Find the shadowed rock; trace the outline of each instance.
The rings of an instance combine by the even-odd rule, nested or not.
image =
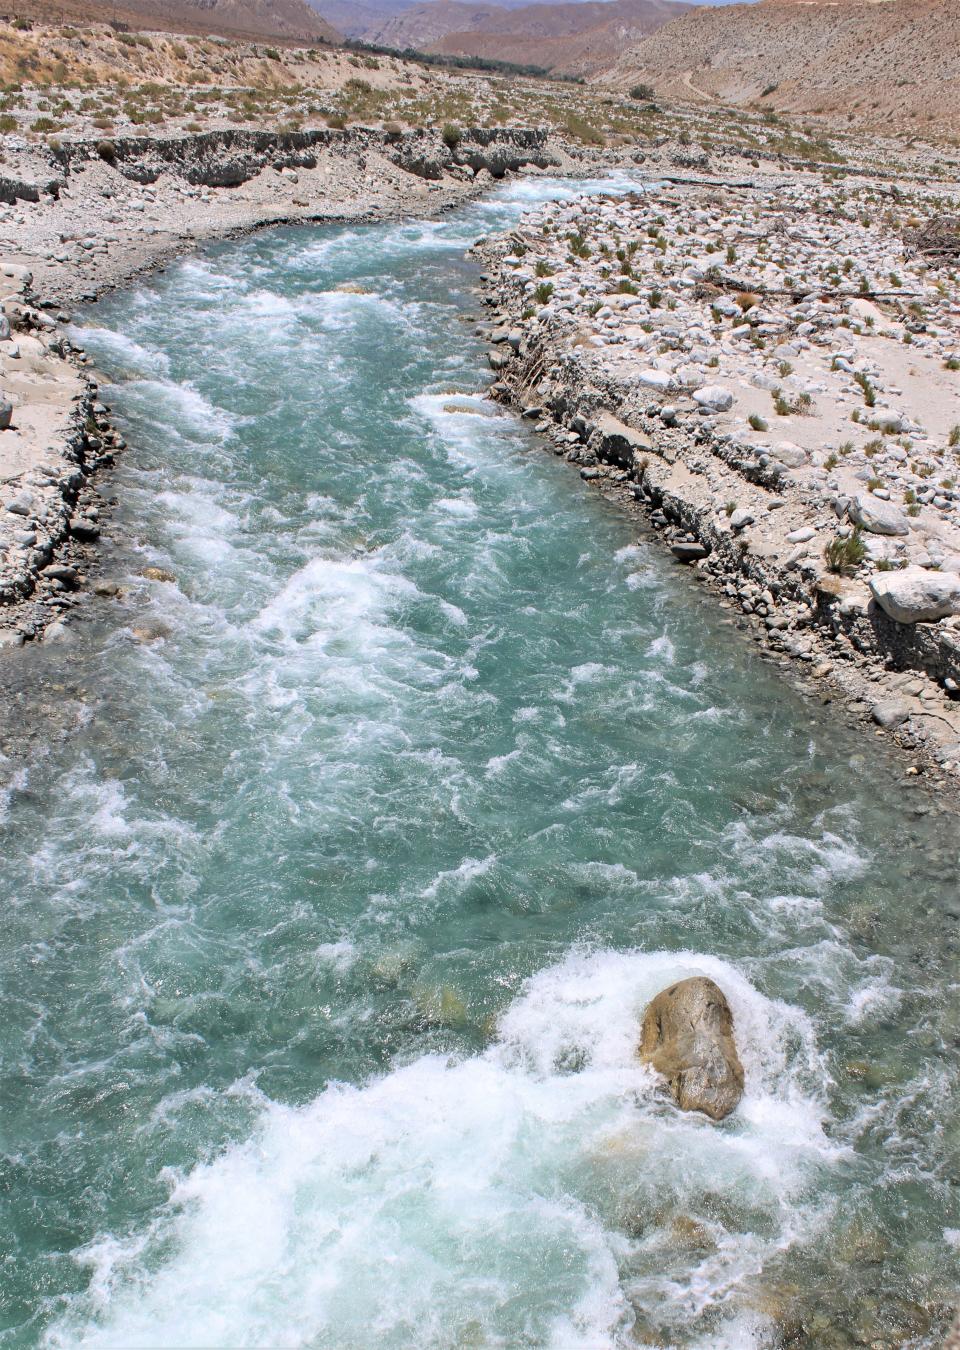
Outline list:
[[[656,996],[647,1007],[642,1025],[640,1057],[666,1078],[675,1101],[681,1109],[702,1111],[715,1120],[721,1120],[736,1108],[743,1093],[744,1075],[733,1036],[733,1017],[725,995],[713,981],[704,977],[693,977],[674,984]]]

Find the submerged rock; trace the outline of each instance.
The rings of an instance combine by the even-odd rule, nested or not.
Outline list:
[[[656,996],[644,1011],[639,1058],[667,1078],[674,1100],[681,1109],[702,1111],[715,1120],[721,1120],[736,1108],[743,1093],[744,1074],[733,1036],[733,1017],[725,995],[713,981],[705,977],[691,977],[671,986]]]

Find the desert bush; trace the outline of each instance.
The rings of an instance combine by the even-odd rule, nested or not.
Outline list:
[[[452,123],[448,123],[443,126],[441,133],[441,138],[445,146],[452,151],[456,149],[462,138],[462,133],[460,127]]]
[[[647,102],[652,101],[655,97],[655,92],[651,85],[643,82],[633,86],[629,91],[629,95],[632,100],[640,102]]]
[[[97,153],[102,160],[109,164],[114,164],[116,157],[116,150],[112,141],[105,139],[99,142],[97,146]]]
[[[828,569],[831,573],[840,574],[856,571],[866,556],[866,550],[860,529],[854,529],[848,536],[837,535],[825,547],[825,557]]]

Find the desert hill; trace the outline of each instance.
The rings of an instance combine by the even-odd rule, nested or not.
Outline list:
[[[82,23],[111,22],[116,25],[165,31],[220,34],[233,37],[319,40],[334,42],[339,40],[339,32],[304,0],[122,0],[115,4],[110,0],[15,0],[16,19],[46,23]]]
[[[614,61],[624,47],[693,8],[676,0],[582,0],[578,3],[537,3],[514,8],[488,4],[471,5],[458,0],[435,0],[413,6],[364,32],[364,39],[403,50],[410,47],[425,51],[461,55],[474,55],[542,66],[563,73],[588,74]]]
[[[639,81],[650,83],[662,96],[746,105],[795,114],[825,114],[876,130],[911,129],[942,136],[960,131],[960,7],[955,0],[829,0],[765,0],[760,4],[697,9],[636,43],[599,78],[622,90]]]

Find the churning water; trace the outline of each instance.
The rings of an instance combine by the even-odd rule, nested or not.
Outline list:
[[[955,1292],[960,1221],[956,832],[875,750],[805,704],[756,657],[682,575],[511,417],[483,400],[484,355],[466,320],[474,277],[463,248],[540,197],[583,189],[542,182],[515,185],[441,223],[281,231],[213,249],[94,309],[83,339],[115,383],[108,393],[132,448],[117,475],[122,538],[108,562],[131,589],[66,647],[27,654],[36,678],[77,709],[76,728],[6,794],[3,819],[0,1341],[7,1346],[438,1348],[773,1345],[934,1345]],[[714,976],[731,1000],[748,1084],[742,1107],[721,1126],[675,1111],[636,1056],[639,1016],[654,992],[694,971]],[[145,565],[169,568],[176,582],[143,582]]]

